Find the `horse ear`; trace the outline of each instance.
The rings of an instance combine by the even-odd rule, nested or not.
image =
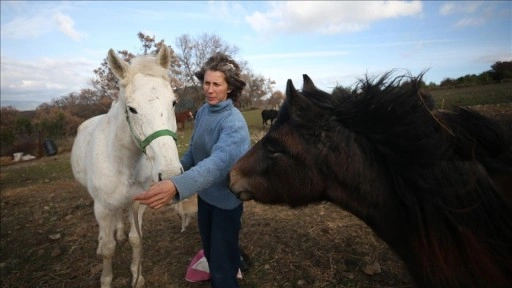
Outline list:
[[[288,104],[289,113],[291,118],[297,120],[308,119],[308,115],[311,108],[311,102],[294,88],[293,82],[289,79],[287,82],[286,91],[286,100]]]
[[[334,100],[333,99],[332,95],[322,90],[315,86],[315,85],[311,79],[307,74],[303,74],[303,88],[302,92],[304,96],[310,100],[311,100],[313,105],[326,106],[324,105],[330,102]]]
[[[303,74],[303,91],[306,90],[317,90],[316,86],[315,85],[311,79],[307,74]]]
[[[165,69],[169,69],[170,63],[170,54],[167,45],[163,44],[162,44],[160,49],[157,55],[157,60],[160,66],[164,68]]]
[[[108,63],[110,68],[115,76],[119,79],[123,79],[125,76],[129,68],[129,64],[127,62],[120,58],[118,56],[112,48],[108,52]]]

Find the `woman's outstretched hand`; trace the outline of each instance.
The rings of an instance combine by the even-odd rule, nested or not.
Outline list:
[[[140,203],[148,206],[153,209],[158,209],[162,207],[168,203],[173,199],[176,194],[176,187],[172,181],[168,180],[162,180],[152,185],[145,191],[139,194],[135,195],[132,199],[135,201],[140,201]]]

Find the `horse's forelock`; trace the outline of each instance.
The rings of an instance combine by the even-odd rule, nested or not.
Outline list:
[[[138,73],[154,77],[160,77],[167,81],[170,81],[168,70],[163,67],[159,65],[155,65],[154,56],[144,55],[146,56],[140,56],[132,60],[131,70]]]
[[[159,77],[169,82],[170,80],[168,70],[159,65],[155,65],[155,57],[150,55],[142,55],[136,57],[132,59],[128,68],[125,72],[124,77],[119,80],[119,85],[126,87],[133,79],[137,74],[141,74],[153,77]]]

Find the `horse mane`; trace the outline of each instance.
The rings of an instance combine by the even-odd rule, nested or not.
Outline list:
[[[456,135],[459,139],[456,143],[472,143],[472,145],[459,145],[456,150],[461,158],[468,160],[474,156],[486,169],[492,175],[503,173],[512,173],[512,156],[510,152],[512,143],[512,134],[508,133],[505,129],[501,129],[500,125],[495,120],[485,117],[473,110],[463,107],[454,107],[452,111],[435,111],[445,124],[446,123],[452,127],[456,127],[457,131]]]
[[[426,275],[435,286],[454,286],[461,283],[473,283],[475,287],[489,285],[478,281],[491,278],[497,283],[505,285],[511,281],[512,265],[511,259],[512,227],[512,196],[509,188],[499,190],[492,176],[499,174],[512,174],[512,155],[511,136],[496,122],[466,108],[457,107],[450,111],[435,110],[434,99],[419,88],[423,73],[416,77],[404,75],[393,78],[390,71],[379,78],[366,77],[360,80],[355,92],[336,97],[316,88],[305,74],[303,93],[314,105],[328,114],[323,119],[333,125],[341,126],[352,133],[366,160],[375,162],[386,179],[391,183],[389,189],[395,193],[405,210],[408,239],[400,240],[413,244],[415,257],[401,250],[400,244],[393,248],[404,257],[421,265],[412,268],[411,274]]]

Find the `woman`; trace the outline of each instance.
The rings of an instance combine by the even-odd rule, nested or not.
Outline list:
[[[226,177],[231,167],[250,147],[250,139],[248,127],[241,113],[234,105],[246,84],[240,77],[240,66],[228,56],[221,53],[217,53],[208,59],[199,71],[194,74],[203,84],[203,90],[207,102],[198,110],[189,148],[182,157],[181,162],[185,171],[183,174],[156,183],[147,190],[137,195],[133,199],[154,209],[158,209],[166,204],[172,199],[179,201],[198,193],[198,225],[205,256],[209,264],[211,286],[222,288],[239,287],[236,276],[240,266],[239,234],[241,226],[241,218],[243,211],[243,204],[229,190],[226,184]]]

